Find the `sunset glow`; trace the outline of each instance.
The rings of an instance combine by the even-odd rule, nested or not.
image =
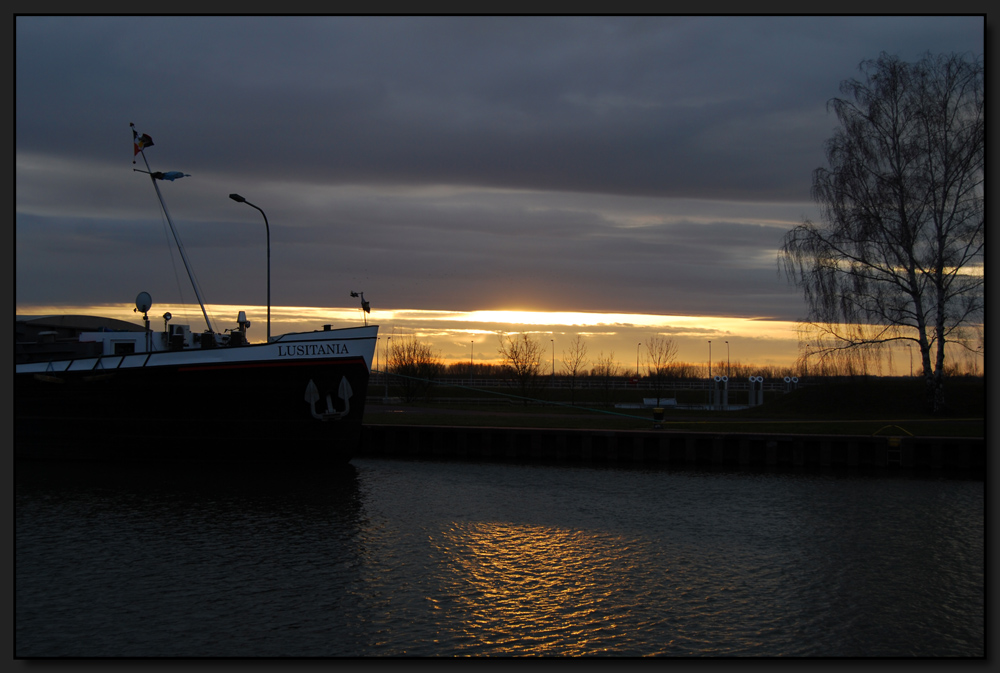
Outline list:
[[[206,301],[213,330],[234,329],[239,309],[253,322],[246,336],[254,343],[271,334],[364,324],[379,325],[380,351],[395,334],[425,340],[444,364],[498,362],[498,332],[526,332],[544,345],[552,372],[578,336],[585,340],[590,363],[610,355],[629,371],[644,370],[644,346],[654,335],[674,340],[680,362],[792,367],[800,354],[797,322],[809,312],[800,287],[777,261],[785,235],[805,222],[823,223],[825,212],[813,196],[813,179],[838,118],[827,102],[864,61],[886,52],[909,62],[927,52],[983,53],[982,16],[924,17],[503,17],[248,17],[18,16],[16,45],[15,312],[102,315],[141,323],[129,300],[140,290],[152,295],[151,328],[162,331],[165,311],[198,332],[206,328],[197,297]],[[185,179],[154,182],[135,170],[134,130],[156,140],[141,155],[151,171],[181,171]],[[206,130],[223,124],[228,142],[205,143]],[[370,315],[348,297],[364,290]],[[908,349],[893,346],[895,360],[910,362]],[[181,100],[190,114],[168,114]],[[134,81],[156,82],[136,94]],[[253,209],[226,197],[237,192]]]
[[[563,351],[578,334],[585,339],[591,361],[600,353],[613,353],[623,366],[635,368],[637,350],[641,367],[645,355],[640,343],[652,336],[664,336],[678,341],[678,359],[693,362],[708,361],[710,339],[717,343],[711,357],[717,362],[726,362],[728,340],[730,361],[774,365],[792,365],[797,355],[796,323],[744,318],[574,312],[539,312],[511,310],[447,311],[412,309],[373,309],[367,323],[380,325],[380,340],[397,334],[415,337],[428,342],[446,365],[456,362],[497,363],[497,332],[528,332],[546,344],[546,354],[555,356],[557,372]],[[359,325],[365,319],[359,308],[329,307],[284,307],[271,307],[272,333],[319,330],[329,323],[335,328]],[[239,310],[245,310],[252,323],[247,337],[253,343],[264,339],[267,309],[263,306],[206,305],[209,316],[218,331],[233,326]],[[102,315],[141,324],[141,318],[132,305],[118,304],[86,307],[54,306],[24,306],[18,308],[18,315],[73,314]],[[204,329],[204,320],[197,306],[154,306],[149,315],[152,330],[162,330],[162,313],[171,311],[173,324],[190,324],[193,330]]]

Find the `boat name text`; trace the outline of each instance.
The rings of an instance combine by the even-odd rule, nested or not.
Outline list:
[[[312,344],[278,345],[278,357],[314,356],[315,355],[344,355],[349,354],[347,346],[341,343],[328,343],[326,344]]]

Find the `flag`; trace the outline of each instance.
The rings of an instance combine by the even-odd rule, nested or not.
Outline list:
[[[134,145],[134,156],[146,148],[152,146],[154,144],[151,138],[146,133],[139,136],[133,127]]]
[[[163,180],[167,180],[172,181],[179,178],[185,177],[189,177],[191,174],[185,174],[181,172],[177,171],[171,171],[167,172],[155,172],[151,174],[153,178]]]

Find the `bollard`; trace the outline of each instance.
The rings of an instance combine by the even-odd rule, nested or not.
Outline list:
[[[763,376],[749,376],[749,387],[748,406],[757,406],[763,403]]]
[[[716,408],[723,409],[728,408],[728,376],[714,376],[714,384],[712,394],[712,408]]]
[[[886,461],[886,466],[894,464],[897,466],[902,466],[902,437],[891,436],[887,438]]]
[[[797,385],[799,380],[798,377],[788,377],[784,377],[785,388],[785,392],[787,393],[797,389]]]

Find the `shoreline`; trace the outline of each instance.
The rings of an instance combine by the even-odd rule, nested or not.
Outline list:
[[[985,476],[986,448],[985,438],[915,437],[868,435],[833,435],[762,432],[758,433],[656,429],[634,430],[469,426],[364,424],[357,458],[370,457],[567,464],[594,464],[651,467],[682,467],[860,469],[894,473],[909,469],[925,472],[957,472],[965,476]]]

